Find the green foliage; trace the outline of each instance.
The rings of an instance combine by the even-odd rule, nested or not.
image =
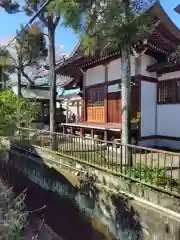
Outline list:
[[[167,60],[177,63],[175,62],[180,62],[180,45],[176,47],[169,57],[169,59]]]
[[[79,29],[82,10],[78,1],[76,0],[52,0],[48,6],[47,6],[46,10],[42,12],[39,16],[40,21],[47,27],[49,26],[49,18],[52,18],[54,25],[54,29],[56,28],[61,18],[63,20],[62,24],[69,25],[67,26],[72,26],[75,30]],[[24,9],[27,15],[32,16],[38,9],[40,7],[47,1],[45,0],[42,1],[38,0],[25,0],[25,4]]]
[[[9,66],[11,62],[10,54],[8,50],[4,49],[2,48],[4,47],[0,47],[0,67],[3,68]]]
[[[6,214],[5,215],[5,219],[3,220],[3,224],[5,228],[4,235],[4,239],[11,240],[19,240],[21,236],[21,232],[22,230],[25,226],[27,222],[28,212],[24,212],[26,206],[24,201],[26,196],[25,192],[24,192],[19,195],[11,202],[10,202],[8,206],[8,210]]]
[[[13,59],[14,61],[15,68],[19,71],[21,71],[21,74],[28,80],[31,85],[34,85],[34,80],[36,79],[31,79],[27,73],[25,73],[25,68],[28,66],[34,66],[38,69],[39,65],[39,61],[46,58],[47,56],[47,50],[45,37],[43,33],[39,27],[34,24],[30,27],[25,29],[23,28],[25,27],[21,26],[20,31],[17,32],[18,36],[16,39],[15,50],[16,50],[17,60]]]
[[[1,115],[0,120],[0,134],[3,135],[7,136],[17,129],[18,126],[23,124],[23,125],[27,127],[32,121],[35,117],[36,116],[37,104],[28,100],[20,98],[17,97],[12,91],[8,90],[9,91],[0,92],[0,111]]]
[[[151,6],[152,1],[146,0],[147,1],[137,0],[133,1],[117,0],[105,0],[103,4],[100,1],[96,2],[85,22],[84,32],[82,32],[81,44],[86,53],[88,54],[92,51],[99,49],[106,51],[119,48],[121,49],[124,45],[136,43],[137,41],[144,40],[151,32],[154,28],[153,20],[147,13],[147,8]]]
[[[17,32],[18,36],[16,39],[16,50],[19,61],[20,60],[29,66],[30,65],[35,61],[42,57],[46,57],[47,55],[46,41],[44,36],[40,28],[39,29],[36,25],[32,25],[30,28],[24,29],[24,26],[22,25],[19,32]]]
[[[128,176],[132,177],[136,179],[140,179],[142,181],[159,186],[163,187],[172,188],[178,188],[178,182],[172,178],[168,174],[164,168],[161,168],[157,166],[152,167],[142,164],[137,164],[136,166],[132,167],[128,167],[124,169],[124,173]]]

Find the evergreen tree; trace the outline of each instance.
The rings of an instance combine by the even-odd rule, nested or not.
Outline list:
[[[84,23],[84,32],[82,32],[81,45],[84,50],[87,54],[93,54],[93,52],[101,51],[101,53],[110,51],[115,50],[121,52],[121,80],[120,84],[121,88],[122,120],[122,143],[127,145],[130,141],[131,117],[131,74],[130,55],[132,51],[135,55],[137,57],[142,53],[137,51],[136,47],[132,47],[139,41],[144,44],[147,38],[154,28],[155,25],[153,19],[148,15],[147,11],[155,1],[147,0],[105,0],[103,1],[95,1],[92,5],[91,11],[89,11],[89,14]]]
[[[52,133],[56,131],[55,118],[56,120],[56,77],[55,68],[56,64],[55,55],[55,31],[61,20],[62,25],[71,26],[75,30],[79,29],[81,17],[82,10],[78,1],[76,0],[52,0],[46,9],[46,10],[41,12],[38,17],[42,24],[47,30],[47,35],[49,43],[49,49],[48,53],[50,73],[49,72],[50,86],[50,97],[51,95],[50,102],[50,132]],[[25,3],[24,9],[27,15],[33,15],[45,2],[45,0],[26,0]],[[52,148],[55,148],[55,139],[53,136],[52,141]]]

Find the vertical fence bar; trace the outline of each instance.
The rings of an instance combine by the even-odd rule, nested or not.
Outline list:
[[[149,153],[146,149],[145,151],[145,165],[143,171],[144,169],[144,178],[145,182],[147,182],[149,173],[149,169],[147,161],[148,157],[148,153]]]
[[[113,171],[114,167],[114,153],[113,155],[114,151],[114,146],[112,142],[111,144],[111,159],[112,157],[111,162],[111,166],[112,164],[111,168]]]
[[[98,140],[93,140],[93,152],[92,150],[93,154],[93,163],[96,164],[96,151],[99,153],[98,144]],[[101,158],[101,149],[100,151],[100,156]],[[99,154],[98,154],[98,155],[99,155]]]
[[[164,165],[163,163],[164,167],[163,165],[164,171],[164,178],[166,178],[166,166],[167,154],[165,152],[164,157]],[[166,188],[166,185],[164,185],[164,188]]]
[[[171,163],[170,172],[171,170],[170,177],[170,190],[172,193],[173,181],[173,154],[171,157]]]
[[[178,157],[178,182],[177,180],[178,184],[178,189],[177,190],[179,194],[180,192],[180,157]]]
[[[140,163],[139,164],[139,171],[140,175],[139,173],[140,176],[139,177],[141,182],[142,178],[141,172],[142,168],[142,150],[140,149],[139,153],[140,151],[139,155],[140,153],[139,159]]]
[[[151,185],[153,182],[153,151],[151,151],[150,156],[151,154],[150,159],[151,159],[150,166],[150,176],[149,174],[150,180]]]
[[[158,187],[159,183],[159,174],[160,168],[160,164],[159,151],[157,154],[157,162],[158,160],[157,165],[157,177],[156,175],[157,179],[157,183],[156,183]]]
[[[120,145],[120,170],[121,174],[123,170],[123,148],[121,143]]]

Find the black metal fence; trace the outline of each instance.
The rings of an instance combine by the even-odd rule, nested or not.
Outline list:
[[[155,188],[180,197],[180,154],[178,153],[165,151],[132,145],[123,145],[117,142],[106,141],[81,137],[67,134],[55,133],[53,135],[48,131],[23,128],[20,128],[18,132],[12,137],[12,144],[18,143],[23,147],[27,147],[27,151],[31,151],[31,146],[37,146],[51,150],[52,144],[52,138],[56,137],[56,153],[60,155],[89,165],[132,180]]]

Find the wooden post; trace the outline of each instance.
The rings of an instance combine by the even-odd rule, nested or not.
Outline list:
[[[68,119],[69,113],[68,115],[69,111],[69,99],[67,99],[66,112],[66,123],[68,123]]]
[[[107,142],[108,138],[107,130],[104,130],[104,141]]]
[[[104,103],[104,122],[107,123],[108,121],[108,64],[106,64],[105,67],[105,81],[104,96],[105,94]]]
[[[65,126],[63,124],[63,134],[65,134]]]
[[[79,100],[77,100],[77,112],[76,123],[78,123],[80,119],[80,115],[79,106]]]
[[[86,71],[83,75],[83,100],[82,104],[84,104],[80,107],[83,108],[83,121],[87,121],[87,109],[86,94]]]
[[[91,136],[92,140],[94,137],[94,130],[95,129],[91,128]]]
[[[84,137],[85,135],[84,128],[81,127],[80,130],[80,137]]]

